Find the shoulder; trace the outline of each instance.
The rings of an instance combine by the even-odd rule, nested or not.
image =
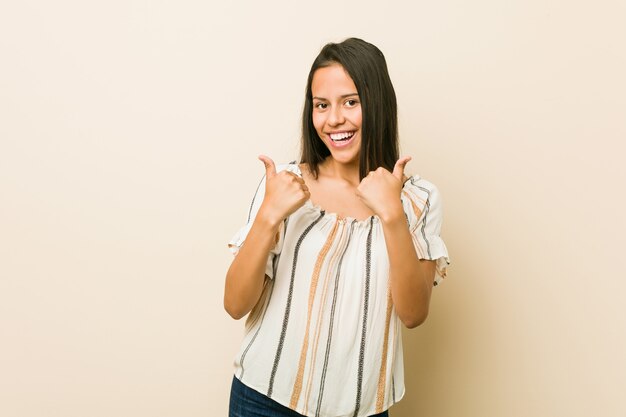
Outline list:
[[[411,225],[415,225],[426,216],[430,213],[430,217],[441,215],[441,200],[439,190],[435,184],[417,175],[413,175],[408,178],[403,187],[401,198],[404,210]]]
[[[295,160],[288,163],[277,164],[276,167],[276,171],[278,172],[285,171],[289,171],[294,173],[298,175],[302,174],[301,173],[300,169],[296,161]]]
[[[427,198],[431,198],[434,196],[438,196],[439,192],[437,186],[433,183],[423,178],[418,175],[412,175],[404,182],[403,189],[404,192],[409,192],[413,194]]]

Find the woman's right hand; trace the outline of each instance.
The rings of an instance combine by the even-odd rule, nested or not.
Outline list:
[[[260,154],[259,159],[265,164],[266,174],[265,195],[257,216],[261,216],[269,221],[273,224],[277,225],[303,205],[310,197],[310,193],[303,179],[292,172],[285,170],[277,173],[274,161],[270,158]]]

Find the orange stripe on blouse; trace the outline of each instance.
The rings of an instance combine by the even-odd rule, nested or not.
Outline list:
[[[403,194],[407,197],[411,204],[411,206],[415,215],[416,219],[420,219],[422,212],[418,207],[413,198],[417,198],[418,197],[412,195],[406,191],[403,191]],[[422,200],[418,198],[420,200],[420,201]]]
[[[306,330],[301,350],[300,358],[296,380],[294,386],[290,403],[290,409],[296,409],[302,388],[304,368],[306,363],[306,355],[308,348],[310,321],[311,323],[311,314],[317,286],[322,265],[327,254],[333,242],[337,230],[338,222],[335,223],[331,232],[319,254],[313,271],[310,288],[308,306]]]
[[[340,249],[344,244],[344,236],[346,236],[345,229],[346,222],[343,219],[339,221],[341,228],[340,234],[338,240],[337,250],[333,254],[327,269],[324,283],[322,296],[317,320],[316,331],[314,341],[314,347],[312,353],[312,362],[309,368],[309,374],[306,387],[305,404],[304,414],[306,415],[308,411],[308,405],[312,386],[313,370],[314,372],[320,333],[321,335],[321,327],[328,290],[328,284],[333,271],[335,271],[335,265],[342,252]]]
[[[386,316],[383,343],[383,347],[381,355],[381,365],[380,369],[377,389],[376,408],[376,412],[377,414],[382,412],[384,403],[386,382],[387,357],[390,325],[393,303],[391,291],[390,279],[388,282]]]

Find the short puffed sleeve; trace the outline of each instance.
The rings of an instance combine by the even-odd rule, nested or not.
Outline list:
[[[417,176],[412,176],[405,182],[402,192],[401,198],[414,245],[419,259],[436,260],[436,271],[434,285],[438,285],[446,276],[447,268],[450,263],[447,249],[443,240],[440,235],[443,217],[441,198],[438,188],[433,184]]]
[[[254,222],[259,209],[264,198],[266,178],[264,175],[255,192],[249,207],[246,224],[241,228],[237,232],[228,243],[229,248],[234,255],[236,255],[245,242],[247,236]],[[277,233],[274,237],[274,245],[269,254],[266,266],[265,273],[269,278],[273,278],[275,274],[275,269],[277,262],[277,258],[281,251],[284,239],[285,222],[283,220]],[[283,167],[277,168],[277,172]]]

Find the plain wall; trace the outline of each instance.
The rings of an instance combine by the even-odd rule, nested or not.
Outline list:
[[[246,219],[248,205],[264,169],[256,157],[263,152],[281,163],[298,158],[299,126],[307,72],[323,44],[357,35],[384,51],[398,96],[402,153],[414,157],[407,170],[439,185],[445,208],[443,232],[453,263],[446,281],[436,289],[427,323],[404,333],[407,395],[390,413],[395,417],[552,417],[625,416],[623,390],[626,385],[625,235],[624,209],[626,117],[626,7],[624,1],[466,1],[410,2],[338,1],[296,2],[118,1],[4,1],[0,7],[0,415],[10,417],[77,416],[226,416],[233,359],[243,335],[243,321],[234,321],[222,310],[224,276],[232,257],[225,244]]]

